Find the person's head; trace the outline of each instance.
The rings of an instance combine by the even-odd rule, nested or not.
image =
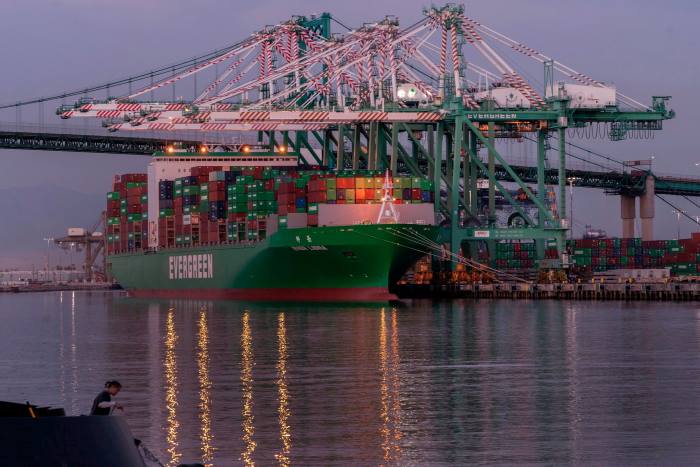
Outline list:
[[[114,380],[110,381],[107,381],[104,386],[111,396],[116,396],[119,392],[122,386],[121,385],[118,381]]]

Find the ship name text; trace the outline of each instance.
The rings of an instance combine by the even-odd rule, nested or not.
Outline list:
[[[170,256],[168,267],[170,280],[183,279],[202,279],[213,278],[213,254],[194,254],[192,255],[186,255]]]

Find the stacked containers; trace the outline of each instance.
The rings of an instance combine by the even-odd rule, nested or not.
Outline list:
[[[383,195],[384,176],[379,171],[360,171],[328,172],[317,169],[303,171],[274,169],[269,167],[228,168],[208,166],[193,167],[188,176],[160,181],[158,187],[158,246],[165,248],[182,247],[230,242],[257,241],[264,239],[267,231],[267,219],[269,215],[279,215],[278,227],[283,230],[287,225],[287,215],[291,213],[307,213],[307,226],[317,226],[319,204],[350,204],[379,203]],[[145,174],[128,174],[121,177],[108,195],[107,207],[109,220],[108,239],[112,246],[109,252],[140,250],[147,247],[147,191]],[[431,182],[420,178],[394,177],[394,203],[418,203],[434,199]],[[120,236],[121,231],[127,235],[125,239]]]
[[[107,193],[107,228],[106,237],[108,254],[140,250],[146,246],[148,235],[147,208],[147,174],[125,174],[115,177],[111,192]]]
[[[567,247],[571,255],[572,263],[580,268],[596,272],[612,269],[648,267],[643,265],[643,251],[641,239],[627,239],[611,238],[609,239],[584,239],[567,241]]]
[[[535,242],[500,242],[496,244],[496,268],[511,269],[532,268],[535,264]]]

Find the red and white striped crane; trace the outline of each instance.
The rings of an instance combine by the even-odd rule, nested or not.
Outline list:
[[[546,95],[537,92],[535,88],[497,48],[504,47],[530,58],[540,66],[547,62],[564,77],[589,87],[606,87],[603,83],[587,76],[466,16],[462,7],[426,8],[423,20],[403,30],[393,16],[352,30],[341,36],[324,37],[294,19],[263,29],[232,48],[159,81],[105,102],[89,101],[61,112],[61,118],[90,117],[101,119],[110,130],[270,131],[279,130],[318,130],[343,124],[370,122],[434,122],[445,118],[441,105],[446,99],[459,98],[467,109],[477,109],[485,98],[494,100],[496,106],[513,105],[542,110],[547,108]],[[208,84],[188,102],[140,101],[144,96],[157,94],[196,76],[203,77]],[[497,88],[510,90],[511,104],[500,102],[492,91]],[[635,100],[618,93],[621,103],[641,111],[647,108]]]

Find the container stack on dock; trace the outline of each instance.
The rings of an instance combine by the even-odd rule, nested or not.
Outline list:
[[[331,172],[318,169],[304,170],[285,170],[266,167],[233,168],[217,166],[199,166],[191,169],[189,175],[171,180],[161,180],[158,185],[158,244],[161,249],[232,242],[259,241],[266,237],[270,216],[274,216],[279,228],[288,226],[288,215],[304,214],[303,226],[319,226],[319,204],[379,204],[383,195],[384,173],[376,171],[351,171]],[[115,181],[112,192],[107,194],[108,254],[138,251],[148,247],[147,186],[145,174],[126,174]],[[429,203],[435,199],[431,182],[422,178],[394,177],[392,195],[396,204],[410,204]]]
[[[601,272],[614,269],[670,268],[673,275],[696,275],[700,269],[698,266],[700,262],[700,234],[693,234],[690,239],[670,240],[659,240],[643,242],[640,238],[624,239],[615,238],[607,239],[584,239],[570,241],[568,245],[571,252],[572,263],[577,267],[595,272]]]

